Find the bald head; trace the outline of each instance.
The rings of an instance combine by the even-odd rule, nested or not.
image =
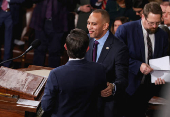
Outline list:
[[[109,28],[109,24],[110,20],[109,13],[108,15],[107,11],[100,9],[93,11],[90,15],[87,21],[87,27],[91,38],[95,38],[97,40],[104,36],[108,30]]]
[[[102,21],[104,21],[104,23],[108,23],[109,25],[110,21],[110,18],[109,13],[105,10],[101,9],[97,9],[92,12],[93,13],[100,13],[101,15]]]

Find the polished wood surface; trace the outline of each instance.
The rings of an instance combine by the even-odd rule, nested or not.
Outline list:
[[[0,117],[24,117],[26,116],[26,112],[36,113],[33,115],[35,116],[28,116],[31,117],[35,117],[37,110],[38,112],[39,106],[40,105],[36,106],[31,106],[20,104],[19,105],[16,101],[15,103],[15,100],[11,100],[11,97],[6,96],[8,97],[5,98],[9,98],[5,100],[4,98],[0,98],[3,100],[0,100]],[[20,69],[18,70],[25,71],[37,70],[46,69],[51,70],[54,68],[51,68],[39,66],[30,65],[28,68]],[[43,96],[43,94],[44,86],[40,92],[40,93],[39,97],[35,100],[37,101],[40,101],[42,96]]]

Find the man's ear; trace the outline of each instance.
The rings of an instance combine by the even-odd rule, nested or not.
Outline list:
[[[66,43],[65,42],[64,47],[66,51],[67,49]]]
[[[86,51],[86,53],[89,49],[89,45]]]
[[[144,14],[142,14],[142,20],[146,19],[145,18]]]
[[[103,27],[103,30],[108,30],[109,28],[109,23],[105,23]]]

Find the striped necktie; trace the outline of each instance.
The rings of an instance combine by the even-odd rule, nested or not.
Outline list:
[[[148,33],[147,34],[147,40],[148,52],[148,65],[149,63],[149,59],[152,59],[153,52],[152,51],[152,43]]]

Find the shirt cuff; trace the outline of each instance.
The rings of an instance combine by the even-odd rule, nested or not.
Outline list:
[[[116,86],[113,82],[113,88],[112,95],[114,96],[116,92]]]

